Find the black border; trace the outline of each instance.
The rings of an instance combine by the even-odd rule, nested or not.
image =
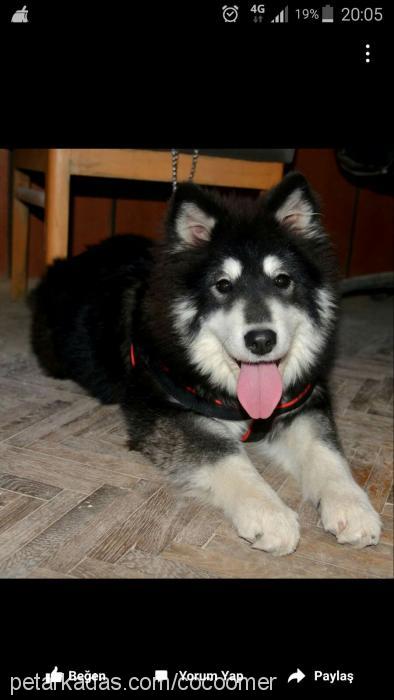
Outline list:
[[[117,581],[55,580],[1,581],[3,645],[1,684],[8,693],[9,676],[43,674],[57,665],[60,669],[103,672],[113,676],[150,675],[155,668],[166,668],[172,673],[181,669],[198,672],[226,669],[254,676],[273,675],[278,677],[273,690],[277,696],[287,692],[298,695],[335,693],[336,697],[347,697],[391,687],[391,645],[385,634],[388,629],[392,582],[387,580],[121,580]],[[354,683],[314,683],[312,676],[315,669],[332,672],[354,673]],[[299,685],[287,686],[287,676],[299,667],[308,677]]]
[[[172,147],[237,147],[329,146],[352,142],[392,140],[391,84],[394,53],[389,31],[394,19],[393,3],[381,0],[377,4],[384,7],[385,22],[372,25],[272,25],[267,29],[247,23],[236,25],[223,24],[220,14],[221,0],[199,0],[198,5],[174,0],[101,5],[88,3],[45,3],[40,0],[25,0],[32,12],[32,23],[27,25],[12,25],[8,19],[15,2],[6,2],[0,9],[0,60],[4,67],[1,92],[3,105],[0,143],[6,147]],[[371,42],[372,61],[368,66],[362,59],[366,40]],[[237,0],[242,9],[250,4],[251,0]],[[374,4],[361,0],[355,6]]]

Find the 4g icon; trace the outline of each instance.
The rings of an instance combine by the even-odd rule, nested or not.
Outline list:
[[[250,11],[256,14],[260,14],[260,15],[265,13],[265,5],[261,4],[254,4],[250,9]]]

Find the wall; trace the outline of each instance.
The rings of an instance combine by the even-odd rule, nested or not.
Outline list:
[[[298,149],[294,166],[308,178],[312,187],[318,192],[321,199],[323,211],[323,221],[334,242],[342,272],[345,276],[350,276],[394,270],[393,234],[394,230],[394,196],[378,194],[366,189],[359,190],[347,181],[341,173],[337,165],[334,151],[330,149]]]
[[[9,151],[5,149],[0,149],[0,276],[4,275],[8,272],[9,254],[9,182],[10,178],[9,177],[10,155]]]

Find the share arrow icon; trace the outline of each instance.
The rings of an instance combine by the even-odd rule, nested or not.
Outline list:
[[[297,669],[297,671],[289,676],[288,679],[288,683],[293,680],[296,679],[298,684],[304,677],[305,679],[305,674],[299,669]]]

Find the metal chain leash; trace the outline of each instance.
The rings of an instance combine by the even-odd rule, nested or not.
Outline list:
[[[179,153],[176,149],[172,149],[171,153],[172,159],[172,184],[173,192],[175,192],[177,185],[177,175],[178,165]]]
[[[179,151],[175,149],[171,149],[172,163],[172,182],[173,192],[175,192],[178,183],[177,181],[178,171]],[[197,165],[199,154],[199,149],[194,149],[193,153],[190,173],[188,179],[189,182],[192,182],[194,177]]]
[[[199,154],[199,153],[198,149],[194,149],[193,154],[191,167],[190,174],[188,179],[191,183],[193,181],[197,165]]]

